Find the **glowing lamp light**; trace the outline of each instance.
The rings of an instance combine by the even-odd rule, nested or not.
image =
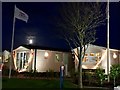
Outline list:
[[[64,70],[64,66],[61,66],[61,69]]]
[[[117,57],[116,53],[114,53],[113,56],[114,59],[118,58]]]
[[[2,58],[3,57],[0,57],[0,61]]]
[[[46,59],[49,55],[48,52],[45,52],[44,56]]]

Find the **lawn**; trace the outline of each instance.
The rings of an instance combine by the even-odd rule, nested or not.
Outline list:
[[[27,79],[13,78],[9,79],[7,78],[3,78],[2,81],[2,86],[3,90],[5,88],[13,88],[11,89],[16,88],[22,88],[20,89],[25,88],[32,88],[37,89],[38,88],[39,89],[40,87],[40,90],[46,90],[44,89],[49,90],[47,89],[51,90],[49,89],[54,90],[61,90],[59,89],[60,87],[60,83],[59,79],[32,79],[28,78],[30,79],[26,78]],[[92,88],[89,87],[81,89],[79,89],[77,85],[73,84],[70,80],[64,80],[64,88],[63,86],[64,89],[62,90],[108,90],[110,89],[100,88],[99,87],[97,88],[90,87]]]
[[[48,79],[27,79],[13,78],[9,79],[7,78],[3,78],[2,83],[2,87],[5,88],[60,88],[60,83],[59,79],[50,79],[52,80]],[[77,86],[69,81],[70,80],[65,80],[64,83],[64,88],[77,88]]]

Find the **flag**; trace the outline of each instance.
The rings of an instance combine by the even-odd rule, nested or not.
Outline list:
[[[22,20],[26,22],[27,22],[29,17],[26,13],[19,9],[15,6],[14,17],[15,18]]]

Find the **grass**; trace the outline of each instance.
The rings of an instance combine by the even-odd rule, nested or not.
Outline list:
[[[34,79],[28,78],[30,79],[26,78],[25,79],[15,78],[7,79],[9,78],[3,78],[2,81],[2,88],[4,89],[9,88],[13,89],[18,88],[22,88],[20,89],[25,88],[32,88],[37,89],[38,88],[39,89],[40,87],[40,90],[46,90],[44,89],[49,90],[47,89],[51,90],[49,89],[54,90],[60,90],[60,83],[59,79]],[[77,85],[73,84],[72,82],[68,80],[64,80],[64,84],[63,88],[65,88],[62,90],[71,90],[69,89],[74,90],[109,90],[111,89],[99,88],[100,87],[96,88],[90,87],[92,88],[89,87],[81,89],[79,89]]]
[[[2,84],[3,86],[1,87],[6,88],[60,88],[60,81],[59,80],[55,80],[51,79],[53,80],[45,79],[27,79],[13,78],[9,79],[7,78],[3,78],[2,80]],[[77,88],[77,86],[70,82],[71,81],[65,80],[64,81],[64,88]]]

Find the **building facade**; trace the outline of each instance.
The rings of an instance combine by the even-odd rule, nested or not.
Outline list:
[[[93,45],[90,44],[87,48],[85,54],[85,55],[82,61],[82,68],[85,69],[94,69],[101,68],[105,69],[105,73],[107,73],[107,48],[99,46]],[[110,63],[109,62],[110,66],[116,64],[120,64],[120,50],[112,49],[110,49],[110,56],[109,54],[110,58],[110,61],[109,59]],[[75,70],[77,71],[79,61],[76,55],[75,57]],[[77,55],[77,50],[80,50],[76,48],[74,50]]]
[[[71,52],[66,50],[61,50],[46,48],[34,46],[28,45],[22,45],[24,46],[20,46],[13,51],[13,59],[15,60],[13,60],[16,71],[17,69],[20,72],[29,71],[33,70],[34,72],[34,70],[38,72],[44,72],[49,71],[51,70],[55,72],[59,72],[61,64],[62,65],[66,66],[65,67],[65,69],[66,75],[69,70],[69,63],[71,62],[72,58]]]

